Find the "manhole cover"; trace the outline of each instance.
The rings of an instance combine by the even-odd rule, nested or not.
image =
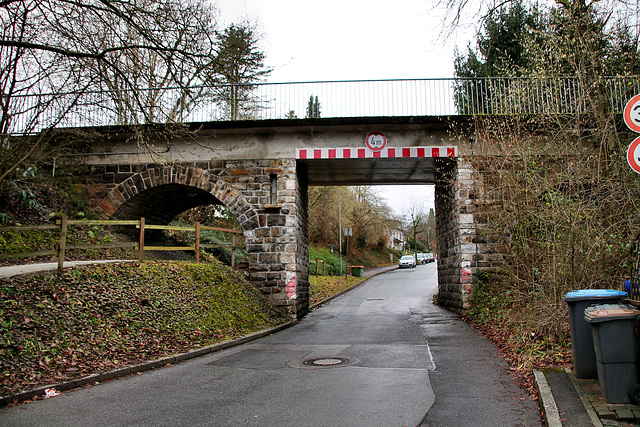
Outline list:
[[[323,369],[347,366],[351,366],[358,363],[358,359],[353,358],[337,357],[331,356],[329,357],[322,357],[295,359],[287,362],[287,366],[297,369]]]
[[[331,366],[340,364],[344,363],[349,360],[345,358],[322,358],[318,359],[310,359],[303,361],[303,364],[307,366]]]

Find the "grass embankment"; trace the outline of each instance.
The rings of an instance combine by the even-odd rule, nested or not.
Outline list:
[[[309,246],[310,273],[315,274],[315,266],[314,262],[317,260],[323,260],[325,264],[326,274],[331,275],[340,275],[340,268],[342,265],[342,275],[348,267],[355,265],[363,266],[366,268],[371,268],[384,266],[396,263],[403,254],[401,251],[393,250],[385,247],[366,250],[355,248],[351,250],[349,258],[342,257],[342,263],[337,250],[331,251],[329,248],[317,246]],[[323,267],[321,263],[319,269],[321,275]]]
[[[365,279],[364,277],[340,276],[310,276],[309,279],[310,284],[309,289],[309,304],[312,305],[320,302],[328,298],[338,294],[354,286]]]
[[[345,277],[344,273],[347,268],[347,261],[349,266],[354,265],[361,265],[367,268],[383,266],[391,263],[389,256],[389,250],[384,247],[384,252],[372,250],[363,253],[357,252],[356,256],[351,256],[348,261],[343,256],[342,263],[338,251],[331,251],[329,248],[317,246],[309,246],[310,271],[309,280],[310,284],[309,291],[309,304],[313,305],[348,289],[365,279],[361,277],[355,277],[348,275]],[[324,262],[319,263],[318,269],[319,275],[315,275],[316,263],[318,259]],[[339,273],[342,265],[342,275],[330,275]],[[323,275],[323,269],[326,275]]]
[[[289,320],[273,308],[258,291],[245,281],[241,274],[219,263],[197,264],[178,262],[134,263],[89,266],[65,271],[62,275],[43,273],[0,280],[0,397],[44,386],[136,364],[195,349],[285,323]],[[312,305],[353,286],[364,279],[355,277],[311,277],[310,296]]]
[[[73,269],[61,274],[39,274],[0,280],[0,395],[5,396],[44,385],[60,382],[139,363],[213,344],[284,323],[288,320],[271,306],[258,291],[249,285],[240,274],[221,264],[192,264],[176,262],[166,263],[114,264]]]

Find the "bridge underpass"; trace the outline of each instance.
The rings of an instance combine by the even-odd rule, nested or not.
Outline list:
[[[477,184],[473,172],[466,165],[467,144],[465,139],[450,137],[450,124],[441,118],[427,117],[396,118],[279,120],[267,122],[214,122],[195,125],[193,133],[158,138],[152,141],[153,151],[137,146],[127,129],[102,128],[104,137],[92,143],[86,152],[57,159],[56,175],[67,175],[83,188],[92,208],[105,218],[136,218],[144,215],[148,223],[167,223],[178,214],[199,205],[223,204],[234,214],[241,226],[247,243],[249,280],[279,308],[293,317],[302,317],[308,310],[308,275],[307,192],[310,185],[378,185],[435,184],[438,252],[439,304],[464,310],[473,287],[473,274],[482,261],[482,267],[494,265],[482,259],[485,244],[476,241],[475,201]],[[373,131],[385,134],[388,143],[383,149],[373,150],[365,145],[365,136]]]

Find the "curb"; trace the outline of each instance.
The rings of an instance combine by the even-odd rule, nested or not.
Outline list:
[[[542,411],[544,425],[550,427],[561,427],[562,424],[556,402],[551,389],[543,372],[539,370],[534,370],[535,385],[539,395],[539,405]],[[564,368],[564,372],[568,377],[580,400],[591,423],[595,427],[603,427],[602,423],[584,391],[572,371],[568,368]]]
[[[37,388],[12,395],[0,397],[0,408],[4,407],[10,404],[23,402],[37,397],[46,395],[46,390],[50,388],[54,388],[58,391],[66,391],[81,387],[119,378],[146,371],[172,365],[195,358],[208,355],[225,349],[243,344],[286,329],[298,323],[297,319],[285,324],[272,328],[252,333],[237,339],[226,341],[190,351],[173,355],[132,366],[125,367],[102,373],[94,374],[74,380],[43,386]]]
[[[550,387],[543,372],[536,370],[532,373],[534,374],[535,384],[539,394],[539,404],[542,410],[545,425],[549,427],[562,427],[558,409]]]

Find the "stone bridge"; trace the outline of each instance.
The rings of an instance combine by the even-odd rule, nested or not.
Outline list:
[[[57,157],[54,171],[57,177],[67,175],[81,186],[92,208],[102,217],[119,219],[145,217],[149,223],[165,224],[181,212],[200,205],[223,204],[235,215],[242,227],[247,245],[250,281],[278,307],[293,317],[302,317],[308,310],[308,236],[307,232],[308,188],[315,185],[435,184],[436,197],[439,291],[440,304],[456,309],[465,309],[474,285],[474,274],[478,269],[496,267],[502,259],[495,246],[476,240],[476,228],[481,217],[476,210],[476,199],[482,191],[481,181],[476,179],[469,162],[471,151],[467,136],[452,137],[452,125],[445,117],[420,117],[315,119],[241,121],[227,121],[193,124],[174,130],[163,128],[143,132],[147,142],[143,147],[137,142],[141,134],[130,129],[111,127],[99,129],[102,136],[77,154]]]

